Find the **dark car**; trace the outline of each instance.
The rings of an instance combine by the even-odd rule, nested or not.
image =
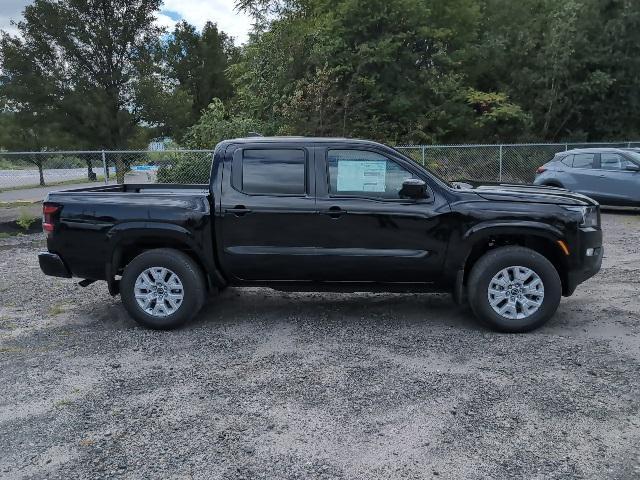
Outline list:
[[[460,189],[443,181],[400,152],[375,142],[343,139],[285,138],[249,138],[224,141],[215,148],[209,185],[113,185],[49,193],[43,208],[48,251],[39,255],[41,269],[48,275],[83,278],[81,285],[105,279],[113,296],[119,293],[131,317],[152,328],[172,328],[182,324],[198,312],[209,294],[228,286],[263,286],[286,291],[341,291],[452,292],[457,303],[467,298],[475,314],[490,326],[503,331],[522,332],[541,326],[555,313],[562,295],[570,296],[578,285],[599,271],[603,253],[598,203],[584,196],[550,187],[507,185]]]
[[[536,185],[553,186],[563,188],[586,195],[605,205],[622,206],[640,206],[640,153],[631,149],[600,148],[570,150],[556,154],[552,160],[538,169],[534,183]]]

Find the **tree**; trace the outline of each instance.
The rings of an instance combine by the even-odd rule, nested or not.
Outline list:
[[[241,61],[229,69],[238,93],[235,105],[249,116],[266,120],[273,131],[287,133],[351,136],[359,136],[394,142],[444,140],[451,134],[456,110],[467,109],[463,94],[468,88],[456,62],[460,52],[474,35],[479,11],[474,0],[435,0],[430,2],[411,0],[338,0],[273,1],[245,1],[239,5],[259,14],[278,11],[276,18],[262,24],[244,50]]]
[[[536,140],[551,140],[596,141],[634,137],[640,128],[640,120],[636,114],[640,105],[640,61],[634,51],[640,39],[640,4],[632,0],[524,0],[517,2],[506,0],[483,0],[483,12],[479,39],[468,50],[466,73],[474,87],[480,90],[502,91],[532,117],[531,129],[528,134]]]
[[[195,149],[213,149],[218,142],[227,139],[247,136],[249,133],[262,130],[263,126],[261,122],[231,114],[227,110],[220,99],[214,98],[210,104],[203,112],[198,122],[189,129],[185,136],[185,143],[187,147]],[[208,183],[211,166],[210,156],[192,155],[170,155],[169,161],[161,166],[158,171],[157,181],[161,183]]]
[[[215,97],[226,103],[233,95],[233,88],[225,73],[228,67],[237,58],[238,50],[234,45],[232,38],[220,31],[214,23],[210,22],[206,23],[201,33],[197,32],[193,26],[183,21],[177,25],[167,45],[166,51],[169,76],[177,81],[180,86],[192,97],[192,113],[196,119]]]
[[[36,0],[24,9],[24,20],[16,23],[21,35],[13,36],[3,32],[0,42],[0,58],[3,66],[0,78],[0,94],[10,100],[16,110],[54,118],[76,141],[76,146],[99,147],[110,149],[126,148],[128,141],[135,132],[136,126],[142,119],[136,97],[141,77],[140,72],[148,70],[153,62],[152,50],[162,30],[154,26],[154,15],[162,0]],[[118,165],[118,177],[122,182],[124,172],[122,166]]]
[[[155,69],[141,79],[138,90],[138,96],[144,119],[158,136],[166,136],[180,141],[189,127],[195,124],[204,110],[215,97],[227,103],[233,94],[233,88],[226,74],[227,67],[237,58],[238,50],[234,45],[232,38],[217,29],[214,23],[208,22],[200,33],[191,25],[183,21],[177,24],[172,34],[161,41],[155,54]]]
[[[512,139],[529,130],[531,122],[531,118],[520,106],[510,102],[508,97],[503,93],[486,93],[470,88],[465,94],[466,103],[472,110],[471,115],[461,115],[461,118],[470,119],[465,128],[469,140],[489,142],[499,142],[507,137]]]
[[[65,146],[70,144],[71,140],[60,127],[49,119],[43,118],[24,112],[10,112],[6,110],[0,114],[0,148],[10,150],[17,150],[31,152],[43,152],[21,156],[21,159],[37,167],[39,174],[39,184],[45,187],[44,169],[49,156],[45,153],[52,145]]]
[[[253,132],[260,132],[264,129],[262,122],[253,119],[232,114],[226,109],[223,103],[220,99],[214,98],[208,107],[202,113],[202,115],[198,122],[190,128],[185,136],[185,144],[191,148],[213,149],[217,143],[223,140],[238,137],[244,137]]]

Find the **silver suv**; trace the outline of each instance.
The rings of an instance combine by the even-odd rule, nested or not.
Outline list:
[[[552,160],[539,168],[536,173],[534,184],[559,187],[586,195],[602,204],[620,206],[640,206],[640,149],[591,148],[589,149],[576,149],[556,154]]]

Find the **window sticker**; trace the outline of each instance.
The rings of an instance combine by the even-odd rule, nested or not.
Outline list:
[[[386,188],[386,160],[376,161],[350,160],[338,160],[337,191],[356,192],[385,192]]]

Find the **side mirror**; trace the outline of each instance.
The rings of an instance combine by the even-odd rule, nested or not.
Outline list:
[[[635,164],[627,164],[626,168],[624,168],[628,171],[636,172],[640,172],[640,166]]]
[[[421,199],[428,198],[428,193],[425,181],[418,179],[412,178],[404,180],[402,187],[400,191],[400,196],[413,199]]]

